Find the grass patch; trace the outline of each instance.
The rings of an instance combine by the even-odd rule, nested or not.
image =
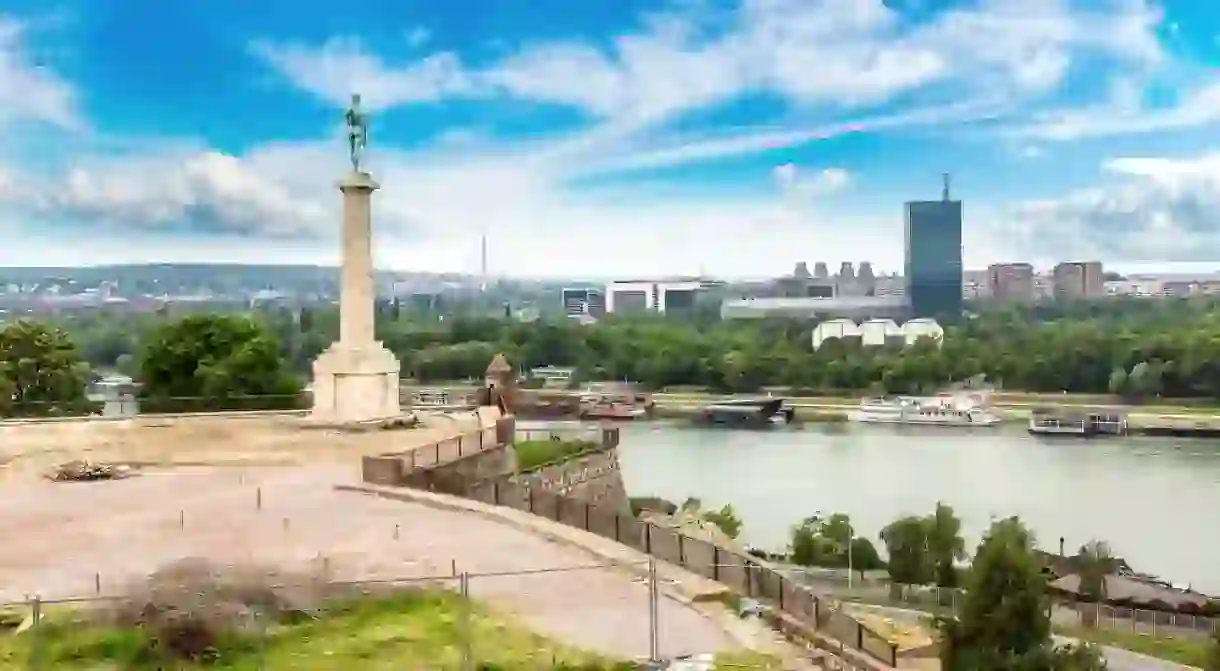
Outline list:
[[[287,622],[257,623],[252,629],[227,631],[216,639],[206,660],[184,661],[165,653],[146,628],[91,624],[62,613],[49,615],[37,631],[0,637],[0,670],[13,671],[35,668],[62,670],[124,669],[129,671],[227,669],[238,671],[336,671],[354,669],[369,671],[412,669],[460,669],[463,653],[467,648],[481,669],[523,669],[556,668],[597,670],[630,669],[632,665],[560,645],[520,627],[510,625],[476,606],[468,610],[459,596],[443,591],[410,590],[376,597],[357,598],[328,603],[320,617]]]
[[[569,459],[575,456],[600,449],[600,445],[592,441],[580,440],[525,440],[515,442],[513,446],[516,453],[518,472],[530,471],[552,463]]]
[[[848,421],[850,416],[845,412],[803,408],[797,407],[795,417],[797,421],[808,423],[844,423]]]
[[[1208,660],[1209,648],[1214,644],[1210,639],[1200,636],[1179,636],[1155,635],[1144,633],[1097,628],[1054,626],[1055,633],[1067,637],[1075,638],[1085,642],[1119,648],[1165,660],[1196,667],[1205,668]]]

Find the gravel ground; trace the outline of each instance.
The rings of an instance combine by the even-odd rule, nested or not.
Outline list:
[[[11,480],[0,487],[0,537],[10,542],[0,543],[0,602],[20,600],[29,593],[52,599],[94,595],[99,578],[102,594],[120,591],[126,582],[182,557],[201,557],[222,563],[258,562],[302,568],[326,565],[336,579],[393,579],[451,575],[453,570],[470,573],[471,596],[515,613],[536,630],[580,646],[626,656],[646,656],[649,649],[648,590],[641,580],[621,569],[588,567],[596,562],[586,553],[486,519],[414,504],[334,491],[330,485],[359,479],[355,467],[333,465],[286,468],[258,467],[180,469],[148,472],[126,480],[86,483],[56,483],[26,478]],[[738,648],[720,625],[675,600],[663,598],[659,605],[659,649],[664,656]]]

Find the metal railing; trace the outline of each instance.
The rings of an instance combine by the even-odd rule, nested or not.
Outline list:
[[[579,498],[527,487],[503,478],[477,481],[454,472],[442,472],[423,465],[418,460],[412,463],[413,469],[430,471],[426,478],[399,478],[410,486],[524,511],[613,540],[722,584],[741,596],[768,602],[781,617],[788,617],[800,626],[825,634],[846,646],[863,652],[885,664],[897,666],[898,646],[842,610],[836,600],[815,596],[809,588],[789,578],[770,564],[750,555],[727,550],[707,541],[640,520],[614,506],[588,502]],[[386,458],[365,457],[365,481],[381,484],[391,482],[383,478],[370,478],[370,466]],[[486,430],[473,434],[480,450],[491,449]],[[432,454],[445,454],[437,447]],[[432,460],[432,465],[440,465],[443,461]],[[500,421],[511,423],[511,417]],[[510,428],[500,430],[503,436]]]
[[[1220,633],[1220,618],[1168,611],[1111,606],[1103,603],[1088,603],[1056,599],[1052,606],[1052,622],[1057,625],[1071,627],[1092,627],[1118,631],[1128,631],[1158,635],[1185,635],[1214,636]],[[956,611],[963,600],[965,592],[961,589],[924,585],[892,584],[887,581],[856,581],[848,588],[846,578],[834,577],[823,571],[812,571],[799,577],[801,582],[820,587],[845,600],[854,600],[870,604],[912,607],[916,609]],[[798,569],[788,569],[788,573],[798,577],[802,572]]]

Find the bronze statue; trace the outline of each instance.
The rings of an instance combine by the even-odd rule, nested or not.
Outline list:
[[[368,117],[360,110],[361,94],[352,94],[351,103],[344,116],[346,124],[350,159],[354,171],[360,172],[360,165],[363,154],[367,146],[368,136]]]

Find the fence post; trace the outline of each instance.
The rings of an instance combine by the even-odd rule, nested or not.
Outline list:
[[[677,539],[678,553],[678,561],[679,565],[685,566],[685,555],[684,550],[685,542],[685,537],[682,533],[675,531],[675,535]]]
[[[590,509],[592,504],[585,502],[583,503],[584,509],[584,530],[590,531]]]
[[[561,521],[564,498],[563,496],[555,496],[555,521]]]
[[[649,661],[659,661],[659,644],[658,640],[659,630],[658,597],[656,563],[655,558],[650,556],[648,562],[648,607],[649,629]]]
[[[780,612],[784,610],[784,578],[773,572],[772,575],[776,575],[779,577],[778,586],[778,592],[777,601]]]
[[[652,523],[644,523],[645,531],[644,539],[645,549],[645,553],[651,557],[652,553],[651,533]]]
[[[459,458],[463,456],[463,451],[464,435],[459,434],[457,438],[458,446],[458,456]]]
[[[528,509],[530,513],[534,513],[534,491],[532,487],[527,489]]]
[[[720,554],[719,547],[715,545],[712,546],[713,551],[712,560],[712,579],[718,582],[720,578],[720,573],[719,569],[720,565]]]
[[[496,479],[493,483],[493,501],[494,505],[500,505],[500,482]]]
[[[31,602],[31,634],[33,641],[31,648],[31,667],[36,669],[41,667],[41,655],[40,628],[42,612],[42,606],[40,596],[34,596]]]
[[[473,671],[474,667],[472,650],[473,634],[471,611],[472,610],[469,585],[469,573],[463,572],[460,577],[459,588],[462,603],[461,608],[462,621],[461,626],[462,663],[463,671]]]
[[[440,441],[437,441],[434,445],[434,458],[433,465],[438,465],[440,462],[440,456],[439,451],[440,445]]]
[[[856,637],[856,643],[855,647],[860,650],[863,650],[864,630],[864,625],[858,621],[856,621],[857,628]]]
[[[812,617],[815,630],[820,628],[820,600],[818,596],[810,594],[812,595],[810,596],[813,610]]]
[[[614,527],[615,534],[614,538],[616,542],[621,542],[621,516],[617,510],[615,510],[614,517],[615,522]]]

